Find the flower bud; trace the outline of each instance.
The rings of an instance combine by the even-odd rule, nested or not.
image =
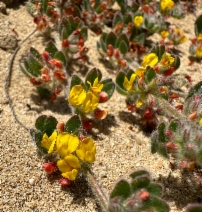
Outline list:
[[[197,112],[196,111],[192,113],[188,116],[188,119],[192,121],[196,119],[197,117]]]
[[[44,163],[42,166],[43,170],[44,169],[47,174],[51,174],[56,170],[57,166],[55,162],[47,162],[49,163]]]
[[[168,151],[172,152],[177,150],[177,146],[171,141],[167,143],[166,142],[166,147]]]
[[[62,178],[59,180],[59,184],[65,187],[69,187],[72,183],[72,181],[66,178]]]
[[[57,129],[58,133],[60,133],[64,132],[64,122],[63,121],[59,121],[57,125]]]
[[[62,62],[56,59],[51,59],[53,60],[49,60],[49,63],[54,66],[60,69],[61,69],[63,65]]]
[[[67,48],[69,45],[69,43],[67,39],[63,39],[65,40],[62,40],[62,46],[63,48]]]
[[[49,53],[45,51],[41,54],[42,58],[46,61],[49,61],[50,59]]]
[[[92,123],[90,119],[83,121],[82,124],[83,128],[88,131],[89,130],[91,130],[93,126],[92,127]]]
[[[108,110],[102,110],[98,108],[97,107],[94,111],[94,117],[100,120],[105,119],[108,113]]]
[[[150,196],[149,192],[148,192],[144,190],[142,191],[140,191],[138,195],[139,199],[143,201],[146,201],[149,197]]]
[[[103,91],[104,92],[100,92],[99,94],[100,100],[99,98],[99,103],[102,103],[107,101],[108,99],[108,94],[107,93]]]

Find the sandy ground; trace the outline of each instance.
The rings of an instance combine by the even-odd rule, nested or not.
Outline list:
[[[94,197],[84,177],[80,176],[70,188],[64,189],[58,184],[59,176],[47,177],[41,167],[44,160],[37,152],[37,148],[31,139],[29,134],[20,125],[16,123],[13,117],[3,90],[4,82],[11,53],[0,49],[0,71],[1,75],[0,82],[1,91],[0,102],[0,211],[40,211],[46,212],[50,211],[85,212],[100,212],[101,210]],[[149,135],[140,130],[138,118],[127,111],[125,103],[125,98],[115,93],[108,104],[103,104],[101,108],[110,110],[108,117],[104,120],[96,123],[92,134],[97,146],[97,152],[96,161],[92,167],[95,176],[108,194],[111,191],[116,181],[122,176],[126,176],[135,169],[145,168],[149,171],[156,182],[162,182],[165,188],[164,193],[164,199],[169,203],[172,212],[176,211],[181,212],[188,203],[195,202],[200,202],[201,199],[197,196],[196,191],[192,188],[188,175],[182,176],[179,171],[172,171],[169,167],[169,163],[158,155],[151,155]],[[28,54],[30,45],[42,52],[44,47],[42,39],[37,32],[26,42],[18,53],[14,63],[11,85],[9,92],[13,102],[15,110],[21,122],[30,128],[34,126],[35,120],[39,115],[44,114],[54,115],[60,120],[66,121],[70,116],[70,111],[67,103],[64,99],[60,98],[54,103],[49,103],[42,101],[36,96],[34,87],[30,85],[29,80],[19,71],[18,61]],[[35,27],[33,23],[32,19],[26,11],[24,5],[20,5],[13,9],[8,9],[8,16],[1,16],[1,23],[7,21],[10,29],[15,28],[19,35],[19,41],[26,37]],[[100,38],[93,33],[89,31],[89,39],[86,46],[90,48],[89,55],[91,64],[85,67],[81,70],[76,66],[70,68],[75,73],[81,73],[85,74],[87,70],[93,67],[99,68],[105,77],[110,77],[115,78],[113,71],[101,61],[96,49],[96,41]],[[192,76],[194,83],[202,79],[202,65],[197,63],[192,66],[188,66],[188,51],[190,40],[179,46],[181,61],[181,67],[177,72],[184,72]],[[188,15],[182,20],[171,20],[175,25],[184,29],[188,38],[194,38],[194,24],[195,17],[192,15]],[[27,103],[31,107],[31,111],[27,106]],[[132,126],[133,132],[128,128]],[[199,16],[201,8],[197,13]],[[30,185],[30,180],[33,181]]]

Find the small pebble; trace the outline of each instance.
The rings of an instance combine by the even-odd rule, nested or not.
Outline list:
[[[34,181],[36,181],[32,178],[30,179],[29,180],[30,185],[34,185]]]

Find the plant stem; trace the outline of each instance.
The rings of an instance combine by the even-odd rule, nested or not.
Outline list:
[[[160,106],[163,110],[164,112],[170,115],[176,117],[174,118],[178,118],[181,119],[186,118],[184,114],[180,113],[174,108],[166,101],[164,99],[160,98],[157,97],[157,100]]]
[[[90,182],[91,187],[95,193],[97,197],[100,202],[101,206],[102,206],[103,210],[107,212],[108,210],[108,202],[107,198],[101,188],[98,184],[94,177],[93,176],[88,170],[86,173],[86,174],[89,184]]]

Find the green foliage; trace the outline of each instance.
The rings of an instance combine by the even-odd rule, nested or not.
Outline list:
[[[110,196],[109,204],[108,208],[110,212],[114,212],[114,211],[118,212],[122,212],[139,211],[151,210],[157,212],[164,212],[169,211],[169,207],[168,206],[160,197],[162,194],[162,188],[163,187],[158,184],[151,182],[150,178],[149,173],[143,170],[140,170],[133,173],[129,175],[132,177],[131,182],[129,182],[123,179],[119,180],[116,184]]]
[[[78,132],[82,130],[82,124],[80,119],[78,115],[75,115],[73,116],[66,122],[65,127],[65,131],[71,134],[75,134],[77,135],[80,133]]]

